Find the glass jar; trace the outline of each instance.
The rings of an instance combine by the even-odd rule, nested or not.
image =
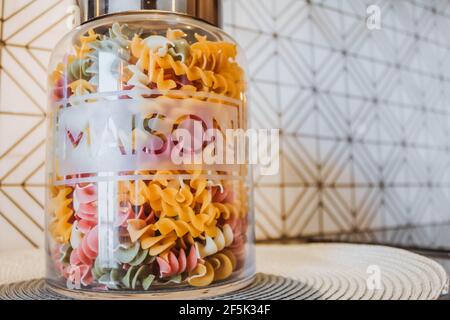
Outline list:
[[[212,25],[189,16],[159,11],[143,10],[108,14],[86,22],[72,31],[56,47],[50,61],[49,86],[47,169],[48,182],[46,211],[47,231],[47,283],[54,289],[69,295],[88,297],[192,298],[219,294],[238,289],[250,283],[255,274],[252,193],[248,164],[222,160],[217,155],[224,151],[215,144],[222,141],[226,151],[230,150],[228,132],[247,130],[247,108],[244,66],[240,49],[228,35]]]

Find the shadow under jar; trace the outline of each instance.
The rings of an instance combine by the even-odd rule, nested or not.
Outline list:
[[[92,17],[70,33],[56,46],[50,61],[47,158],[47,283],[54,289],[67,295],[95,298],[195,298],[221,294],[241,288],[250,283],[255,275],[252,189],[248,165],[223,160],[217,142],[228,143],[226,130],[247,130],[246,82],[240,49],[228,35],[213,25],[190,16],[158,10],[125,11],[120,7],[117,13],[104,12],[98,17]],[[84,13],[94,9],[82,7]]]

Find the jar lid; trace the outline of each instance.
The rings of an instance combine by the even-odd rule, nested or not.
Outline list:
[[[221,0],[124,0],[76,0],[80,10],[81,24],[102,16],[127,12],[142,11],[168,12],[187,15],[207,22],[216,26],[221,26],[221,21],[220,16]]]

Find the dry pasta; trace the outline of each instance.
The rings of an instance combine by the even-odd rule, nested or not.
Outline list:
[[[118,172],[117,176],[146,176],[147,178],[123,178],[100,191],[100,182],[87,182],[96,174],[86,173],[63,177],[79,181],[60,187],[52,187],[50,203],[51,214],[49,228],[51,238],[56,244],[51,252],[58,275],[67,282],[67,286],[95,287],[104,290],[149,290],[154,286],[181,283],[196,287],[201,287],[225,280],[240,272],[246,258],[247,226],[246,186],[242,180],[232,180],[226,172],[196,167],[196,169],[129,171]],[[137,100],[137,105],[150,98],[161,107],[167,101],[177,100],[184,107],[206,102],[210,105],[232,103],[237,100],[242,101],[245,90],[244,73],[236,60],[237,50],[235,45],[226,41],[210,41],[207,37],[196,34],[190,37],[182,30],[168,29],[166,34],[149,34],[115,23],[105,34],[97,34],[95,30],[90,30],[78,39],[71,54],[66,55],[51,74],[50,79],[53,89],[51,97],[57,103],[64,101],[66,107],[87,106],[91,102],[125,99]],[[120,96],[105,99],[100,91],[100,53],[110,54],[113,58],[108,71],[117,79]],[[116,193],[118,203],[108,202],[108,206],[114,208],[114,217],[105,217],[105,196],[111,189]],[[113,234],[103,248],[99,245],[99,237],[111,230]],[[140,130],[132,128],[133,140],[140,135]],[[212,181],[211,175],[224,177]],[[100,225],[100,218],[109,220]]]

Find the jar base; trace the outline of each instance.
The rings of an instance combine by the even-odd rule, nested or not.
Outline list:
[[[236,281],[214,285],[204,288],[199,288],[180,290],[165,290],[150,292],[148,292],[106,291],[108,292],[81,290],[73,290],[61,287],[55,284],[50,281],[46,280],[46,284],[49,288],[51,290],[61,295],[76,299],[92,299],[105,300],[109,299],[116,300],[123,300],[127,299],[134,300],[190,300],[208,298],[219,296],[244,288],[251,284],[255,280],[255,275],[252,275]]]

